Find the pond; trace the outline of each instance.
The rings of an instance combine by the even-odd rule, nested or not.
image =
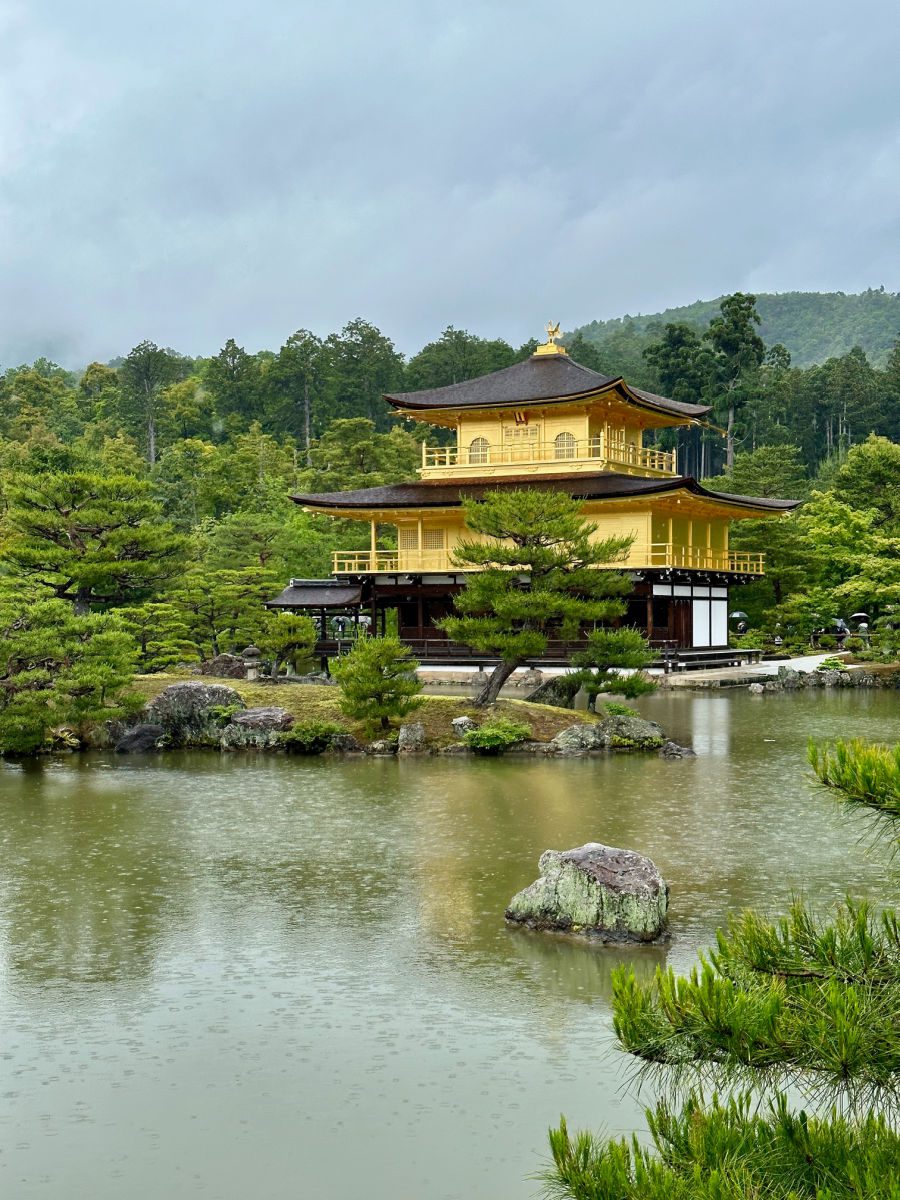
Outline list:
[[[810,787],[804,758],[807,735],[897,740],[900,696],[878,692],[818,692],[752,697],[745,693],[644,697],[638,707],[698,752],[695,761],[622,756],[584,760],[310,760],[189,753],[134,760],[98,754],[1,768],[0,903],[3,918],[0,948],[0,1191],[4,1196],[104,1200],[316,1198],[518,1200],[534,1195],[548,1128],[564,1111],[571,1124],[617,1132],[641,1128],[641,1104],[626,1087],[630,1063],[611,1043],[609,970],[623,960],[648,973],[661,961],[686,969],[728,914],[750,904],[775,913],[799,889],[822,908],[850,893],[881,898],[898,890],[863,814],[845,815],[830,797]],[[509,896],[536,876],[539,853],[596,839],[650,854],[672,886],[672,944],[668,949],[606,950],[506,927],[501,916]]]

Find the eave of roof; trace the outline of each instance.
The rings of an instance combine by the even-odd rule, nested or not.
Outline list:
[[[266,602],[266,607],[290,608],[333,608],[352,607],[360,603],[361,591],[359,586],[337,585],[331,580],[310,580],[290,584],[276,597]]]
[[[707,415],[710,406],[687,404],[629,386],[621,376],[610,377],[583,366],[564,355],[553,357],[534,356],[511,366],[474,379],[437,388],[401,393],[385,394],[384,399],[399,410],[407,412],[448,411],[473,408],[524,408],[534,405],[579,400],[604,391],[619,390],[624,398],[640,407],[669,416],[693,419]]]
[[[683,490],[696,496],[740,507],[769,512],[787,512],[797,507],[800,501],[740,496],[707,490],[692,477],[652,478],[607,472],[590,476],[579,474],[559,475],[544,479],[531,475],[514,477],[473,479],[451,482],[428,480],[341,492],[302,494],[293,495],[291,499],[302,506],[325,510],[378,510],[457,507],[469,499],[481,499],[486,492],[524,487],[540,490],[564,491],[572,497],[584,500],[598,499],[615,500],[649,497]]]

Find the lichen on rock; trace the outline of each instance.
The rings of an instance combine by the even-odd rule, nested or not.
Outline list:
[[[205,745],[218,745],[223,713],[235,714],[246,707],[239,693],[226,685],[191,681],[169,685],[145,708],[145,722],[161,726],[171,744],[176,746]]]
[[[536,929],[576,933],[612,941],[654,942],[662,939],[666,933],[669,889],[654,863],[645,855],[596,843],[588,843],[569,851],[546,850],[539,859],[540,878],[513,897],[505,913],[506,920]]]
[[[228,724],[220,731],[220,745],[222,749],[267,749],[280,745],[280,734],[290,729],[294,723],[294,717],[289,711],[281,707],[272,706],[246,709],[233,715]]]

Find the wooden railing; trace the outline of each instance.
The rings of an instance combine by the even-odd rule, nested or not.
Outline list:
[[[676,452],[647,448],[608,438],[603,434],[585,439],[572,439],[563,444],[553,440],[502,444],[489,444],[479,447],[448,447],[422,446],[422,470],[430,472],[455,469],[461,467],[473,469],[501,465],[520,464],[525,465],[551,462],[561,465],[572,461],[631,467],[664,474],[676,475]]]
[[[613,568],[623,569],[662,568],[682,568],[720,571],[759,575],[764,574],[764,554],[750,551],[729,551],[700,547],[688,547],[670,543],[656,543],[646,548],[634,547],[624,563],[609,564]],[[458,572],[462,569],[454,563],[448,551],[380,550],[373,553],[369,551],[338,551],[333,554],[333,574],[410,573],[437,573]]]

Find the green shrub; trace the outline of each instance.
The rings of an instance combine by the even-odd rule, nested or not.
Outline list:
[[[463,742],[477,754],[485,756],[493,756],[501,754],[510,747],[531,737],[531,728],[526,724],[502,717],[498,717],[487,721],[476,729],[467,731],[463,737]]]
[[[842,671],[846,671],[846,667],[842,660],[835,657],[828,657],[818,664],[817,671],[832,671],[837,670]]]
[[[395,638],[364,637],[359,640],[348,654],[332,663],[332,674],[341,689],[340,709],[347,717],[364,722],[371,729],[379,726],[384,731],[389,730],[391,718],[401,719],[421,706],[423,701],[417,696],[423,686],[416,676],[418,664],[408,649]]]
[[[223,727],[229,724],[233,716],[237,713],[243,710],[243,706],[239,704],[233,704],[231,705],[218,705],[209,707],[208,713],[210,720],[218,726]]]
[[[827,650],[837,648],[838,644],[837,638],[833,635],[829,634],[822,634],[818,636],[818,646],[822,649]]]
[[[624,704],[617,702],[607,702],[602,705],[603,715],[610,716],[616,716],[639,717],[640,715],[636,710]]]
[[[319,755],[329,748],[334,737],[344,731],[341,726],[332,722],[312,720],[296,724],[293,728],[279,734],[279,745],[289,753],[308,755]]]
[[[658,685],[654,679],[642,671],[635,671],[629,676],[620,676],[614,687],[609,689],[617,692],[630,699],[654,692],[658,689]]]

